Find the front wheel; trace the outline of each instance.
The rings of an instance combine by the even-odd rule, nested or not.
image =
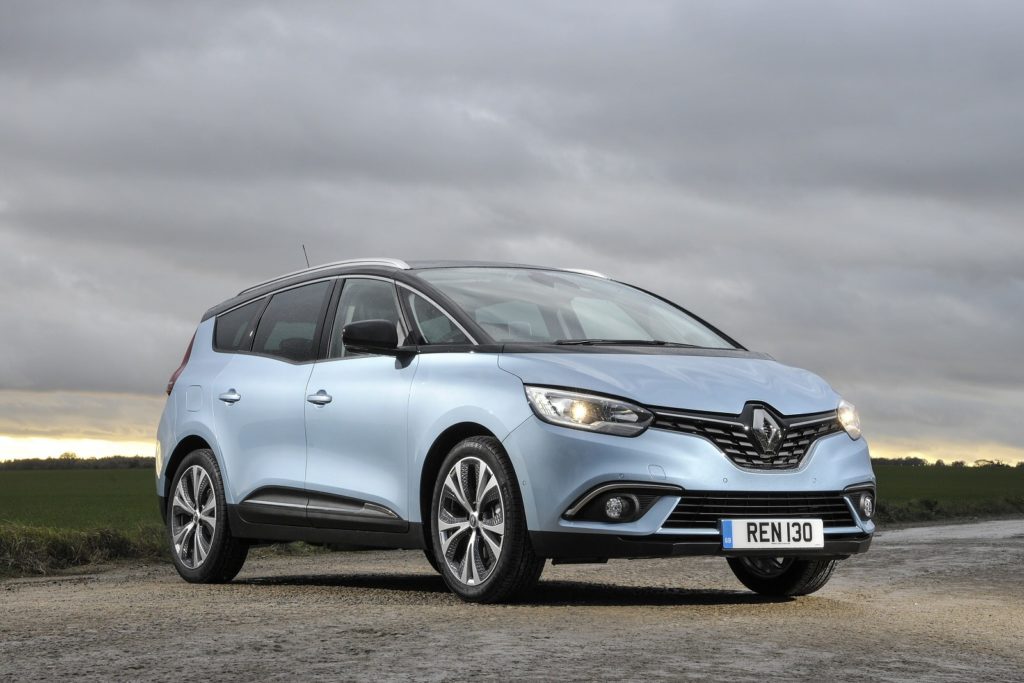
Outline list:
[[[794,558],[754,557],[728,557],[727,561],[735,576],[749,589],[763,595],[777,597],[797,596],[810,594],[822,588],[830,579],[837,565],[837,560],[803,560]]]
[[[227,583],[236,576],[245,562],[249,547],[248,541],[233,537],[228,525],[226,503],[220,471],[212,451],[201,449],[192,452],[183,460],[173,480],[167,511],[167,530],[173,562],[182,578],[193,583]]]
[[[499,442],[491,437],[471,437],[457,444],[443,462],[434,489],[431,508],[431,530],[435,562],[450,589],[465,601],[492,603],[514,599],[533,587],[543,570],[544,559],[536,557],[530,544],[522,501],[513,469]]]

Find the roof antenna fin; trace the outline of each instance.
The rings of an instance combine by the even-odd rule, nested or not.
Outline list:
[[[309,268],[310,266],[308,255],[305,244],[302,244],[302,248],[306,263],[306,267]]]

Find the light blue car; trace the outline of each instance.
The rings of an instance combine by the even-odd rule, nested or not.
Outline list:
[[[238,574],[253,543],[291,541],[422,550],[453,592],[468,601],[493,602],[514,599],[535,585],[548,558],[557,564],[685,555],[723,555],[743,585],[766,595],[803,595],[823,587],[839,560],[868,549],[874,531],[875,479],[856,411],[817,376],[748,350],[714,327],[661,297],[596,273],[506,264],[359,259],[311,268],[258,284],[207,311],[167,388],[168,400],[159,426],[156,486],[176,568],[187,582],[225,582]]]

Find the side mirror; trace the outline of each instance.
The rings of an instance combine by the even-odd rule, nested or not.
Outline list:
[[[342,341],[346,349],[358,352],[394,356],[398,354],[398,337],[395,323],[384,320],[376,319],[356,322],[345,325],[342,330]]]

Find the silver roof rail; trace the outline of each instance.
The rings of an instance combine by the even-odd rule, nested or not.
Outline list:
[[[391,258],[360,258],[356,259],[349,259],[298,270],[258,283],[239,292],[238,297],[259,288],[303,274],[316,272],[333,268],[347,266],[378,266],[391,267],[403,270],[410,270],[409,264],[402,260]]]
[[[610,280],[612,279],[608,276],[595,270],[572,268],[564,268],[560,270],[568,272],[572,272],[580,274],[592,276]]]

